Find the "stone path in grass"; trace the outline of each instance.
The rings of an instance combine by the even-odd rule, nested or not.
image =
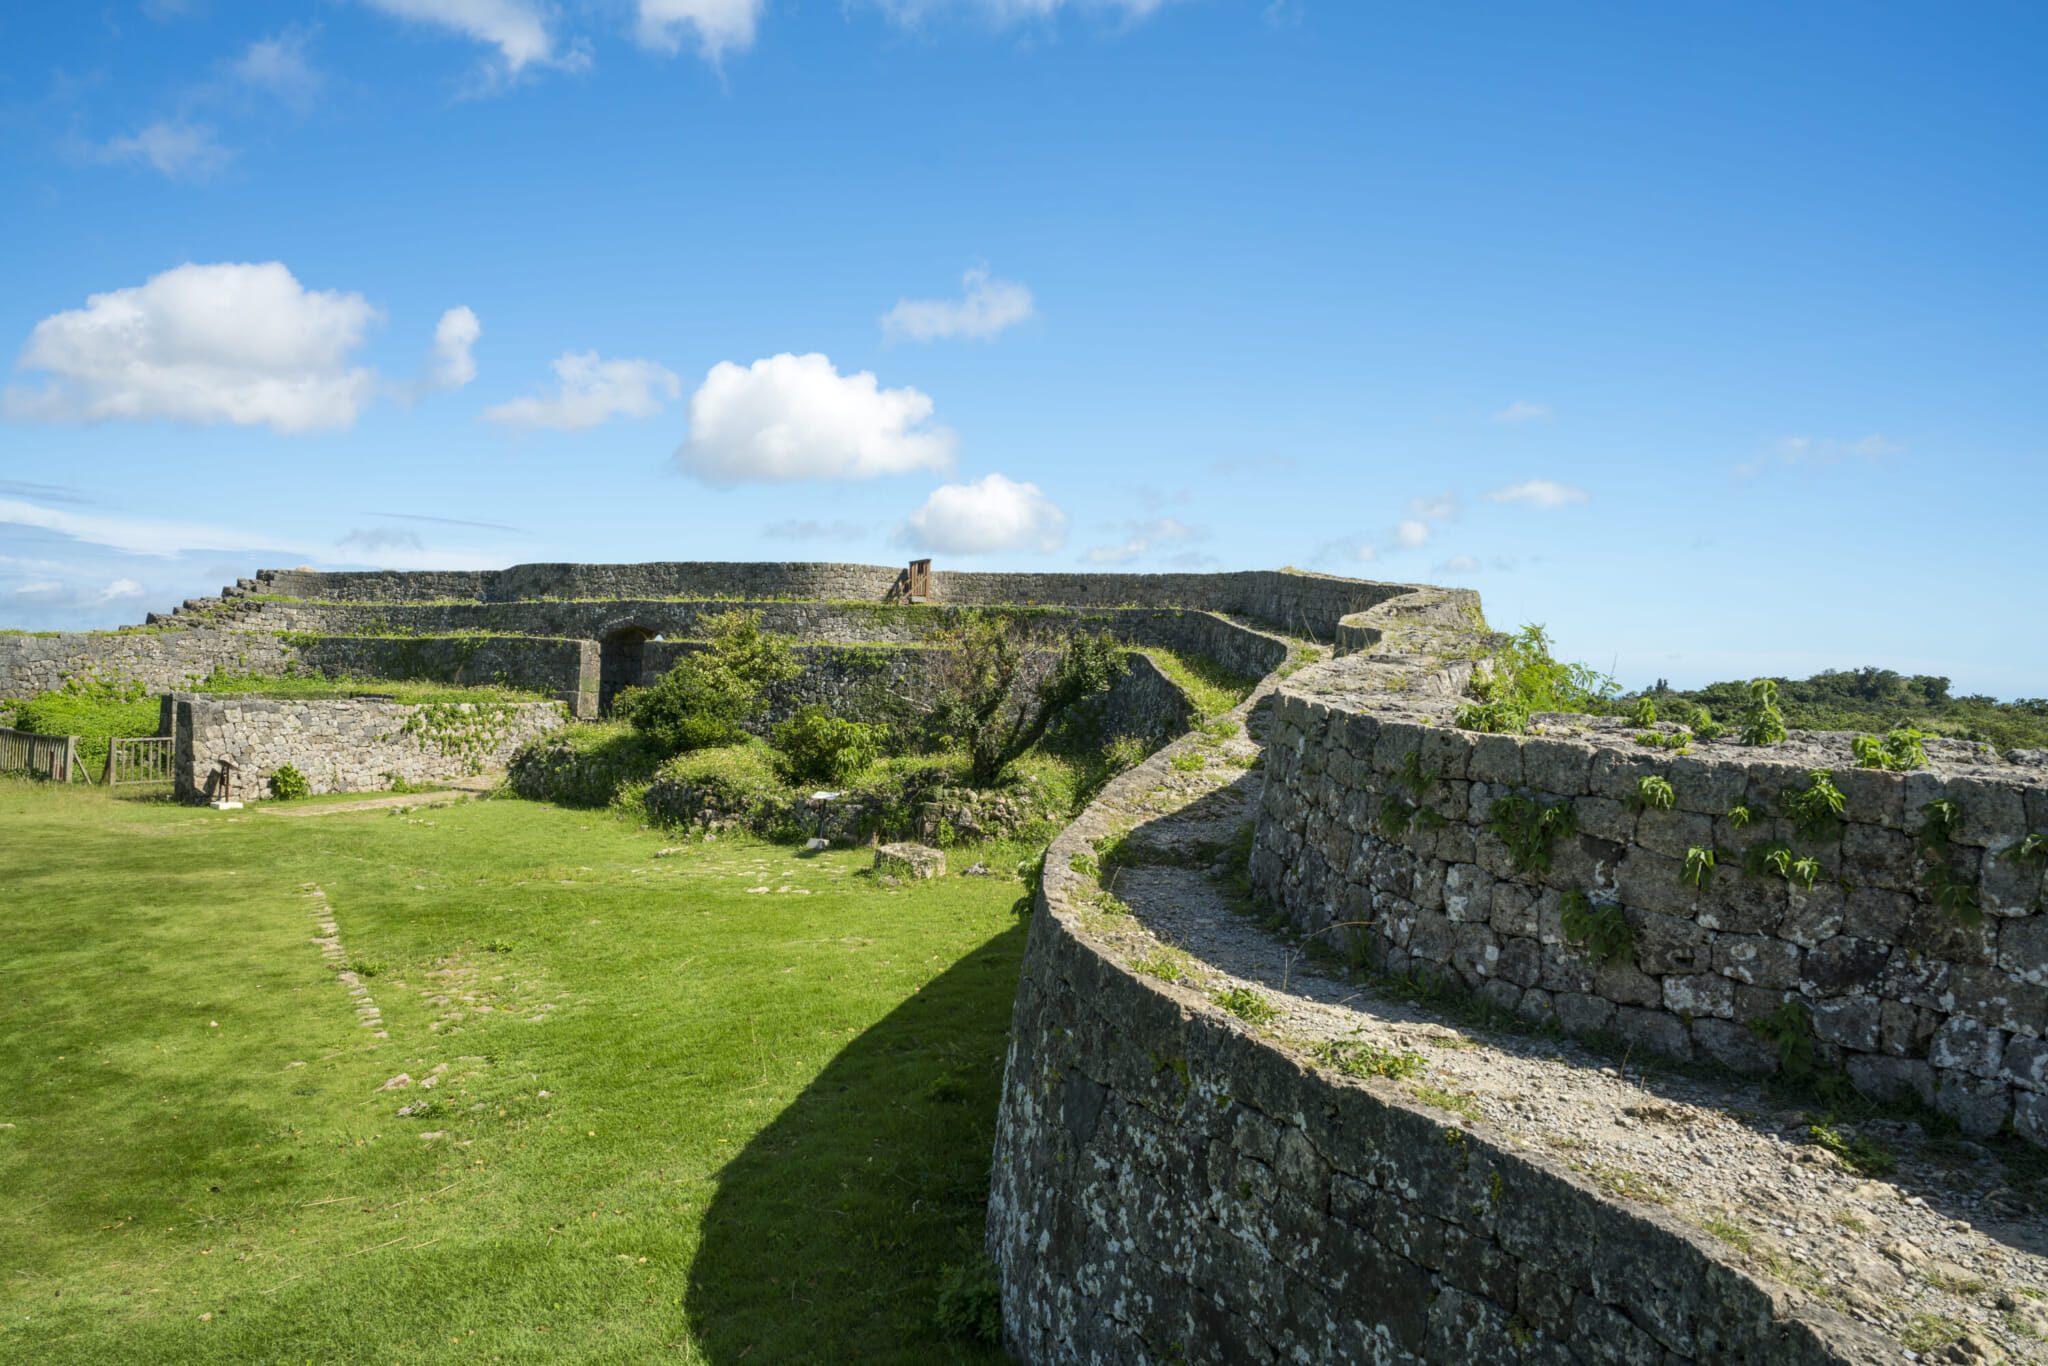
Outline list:
[[[1756,1272],[1866,1323],[1898,1344],[1897,1361],[2048,1363],[2048,1166],[2017,1149],[1931,1135],[1903,1117],[1835,1126],[1833,1138],[1868,1155],[1847,1162],[1815,1135],[1811,1116],[1775,1107],[1760,1088],[1731,1077],[1694,1075],[1603,1055],[1562,1038],[1472,1030],[1387,983],[1357,977],[1285,926],[1261,924],[1238,891],[1227,851],[1257,810],[1263,711],[1251,704],[1234,714],[1249,731],[1226,737],[1194,735],[1173,745],[1161,781],[1109,810],[1101,850],[1127,829],[1125,862],[1103,871],[1112,898],[1087,923],[1133,965],[1209,995],[1323,1066],[1397,1076],[1414,1095],[1499,1140],[1549,1155],[1620,1197],[1653,1206],[1720,1239]]]
[[[418,794],[394,794],[353,802],[311,806],[297,806],[281,803],[266,803],[256,808],[260,813],[293,817],[307,817],[397,807],[414,808],[445,805],[467,801],[495,789],[503,775],[484,775],[479,777],[457,780],[448,790]]]
[[[310,915],[317,923],[319,934],[311,941],[319,947],[323,957],[335,968],[337,981],[346,989],[354,1002],[359,1026],[371,1029],[375,1038],[389,1038],[379,1009],[360,975],[349,967],[350,959],[341,942],[338,926],[324,891],[315,884],[304,884],[306,897],[316,904]]]

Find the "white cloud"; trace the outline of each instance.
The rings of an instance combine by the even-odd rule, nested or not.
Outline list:
[[[9,597],[22,606],[78,610],[102,607],[113,603],[144,596],[143,586],[134,579],[122,577],[96,590],[51,579],[26,583],[11,590]]]
[[[1455,517],[1458,511],[1458,502],[1454,494],[1448,490],[1436,496],[1411,499],[1408,504],[1408,511],[1412,517],[1432,521],[1446,520]]]
[[[424,550],[422,540],[416,532],[400,528],[357,528],[350,531],[336,542],[338,547],[358,549],[368,552],[390,549]]]
[[[275,537],[257,537],[244,532],[193,524],[71,513],[14,500],[0,499],[0,523],[49,530],[82,542],[149,556],[172,558],[191,550],[250,551],[279,549],[282,543]]]
[[[1131,20],[1141,19],[1160,9],[1169,0],[877,0],[881,7],[898,22],[914,23],[931,14],[952,9],[961,9],[976,13],[998,25],[1055,18],[1062,10],[1079,10],[1117,14]]]
[[[466,306],[459,306],[445,311],[436,327],[431,381],[436,387],[447,389],[459,388],[474,380],[477,371],[471,348],[480,335],[480,322],[474,312]]]
[[[1009,549],[1056,550],[1064,541],[1066,516],[1034,483],[1012,481],[993,472],[970,484],[946,484],[935,490],[896,532],[897,542],[940,554],[970,554]]]
[[[1473,556],[1461,554],[1451,557],[1438,567],[1440,572],[1455,574],[1464,574],[1474,572],[1478,567],[1478,562]]]
[[[507,74],[516,75],[528,66],[555,62],[555,41],[549,25],[550,12],[534,0],[364,0],[368,5],[395,17],[445,28],[497,49]]]
[[[716,65],[727,51],[745,51],[754,43],[757,22],[766,0],[638,0],[635,36],[640,46],[670,54],[678,52],[686,31],[693,32],[698,50],[702,58]]]
[[[840,541],[857,539],[868,535],[868,529],[860,525],[838,520],[823,522],[801,519],[789,519],[764,526],[762,536],[771,539],[797,541]]]
[[[1397,546],[1404,549],[1419,548],[1429,540],[1431,532],[1429,526],[1421,520],[1409,519],[1400,522],[1394,529],[1393,538]]]
[[[1852,457],[1871,460],[1904,453],[1906,448],[1876,432],[1859,439],[1848,441],[1830,437],[1818,439],[1801,436],[1779,438],[1772,449],[1779,463],[1786,465],[1832,466]],[[1753,459],[1736,465],[1733,471],[1738,478],[1748,478],[1760,473],[1771,463],[1768,455],[1760,454]]]
[[[1207,533],[1203,529],[1189,526],[1172,518],[1159,518],[1147,522],[1126,524],[1129,538],[1117,545],[1094,547],[1085,552],[1085,558],[1092,563],[1122,563],[1166,545],[1204,539]]]
[[[1552,411],[1547,405],[1518,399],[1512,402],[1505,408],[1493,414],[1491,420],[1498,423],[1516,423],[1551,417]]]
[[[727,361],[715,364],[689,402],[689,438],[675,453],[679,467],[713,485],[748,480],[784,482],[813,478],[858,479],[918,471],[951,472],[957,439],[951,430],[931,422],[934,406],[929,397],[915,388],[881,389],[872,371],[840,376],[826,355],[782,353],[743,367]]]
[[[646,417],[660,412],[664,403],[680,396],[681,382],[675,374],[659,364],[645,359],[603,360],[594,352],[565,353],[550,364],[561,384],[555,394],[518,399],[483,410],[482,419],[517,429],[549,428],[566,431],[588,430],[617,416]]]
[[[232,74],[245,84],[268,93],[295,110],[304,112],[310,108],[324,82],[324,77],[307,62],[304,49],[311,35],[309,29],[287,28],[275,37],[257,40],[231,67]]]
[[[129,137],[117,137],[91,148],[93,157],[104,162],[143,162],[172,180],[203,181],[226,167],[235,153],[218,142],[215,130],[209,125],[189,123],[181,119],[153,121]]]
[[[902,300],[880,320],[885,333],[921,341],[953,337],[988,338],[1035,315],[1032,293],[1022,284],[992,279],[986,269],[971,269],[963,274],[964,296],[959,300]]]
[[[1493,502],[1524,504],[1541,509],[1550,509],[1572,504],[1584,504],[1589,496],[1585,490],[1559,482],[1541,479],[1532,479],[1508,485],[1488,492],[1485,496]]]
[[[281,262],[256,264],[183,265],[150,278],[144,285],[89,296],[86,308],[58,313],[38,322],[17,361],[17,369],[49,373],[43,387],[8,386],[3,407],[10,417],[53,421],[170,418],[201,424],[267,425],[281,434],[350,425],[375,395],[376,372],[347,363],[379,312],[358,293],[305,290]]]

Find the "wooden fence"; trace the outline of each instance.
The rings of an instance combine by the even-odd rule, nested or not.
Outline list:
[[[175,738],[167,736],[156,737],[110,738],[104,781],[109,786],[134,783],[168,783],[174,780]]]
[[[0,727],[0,772],[26,772],[64,782],[72,781],[75,776],[86,776],[78,762],[76,736],[47,736]]]

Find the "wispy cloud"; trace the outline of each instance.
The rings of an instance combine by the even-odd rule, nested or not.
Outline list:
[[[1121,543],[1093,547],[1084,552],[1084,558],[1090,563],[1123,563],[1163,548],[1207,539],[1206,529],[1190,526],[1172,518],[1157,518],[1149,521],[1125,523],[1126,537]]]
[[[987,339],[1036,315],[1031,290],[1020,284],[991,278],[987,269],[969,269],[963,276],[964,294],[960,300],[900,300],[880,321],[886,335],[924,341],[956,337]]]
[[[762,534],[767,539],[799,542],[844,541],[862,538],[869,534],[868,528],[854,523],[836,520],[822,522],[814,520],[790,519],[769,524],[763,527]]]
[[[1477,570],[1480,563],[1471,555],[1459,554],[1450,557],[1436,567],[1438,573],[1457,575],[1469,574]]]
[[[1587,503],[1590,495],[1583,489],[1557,481],[1542,479],[1530,479],[1491,490],[1484,495],[1489,501],[1528,506],[1540,509],[1552,509],[1564,506]]]
[[[1852,440],[1790,436],[1778,439],[1770,449],[1734,467],[1736,478],[1751,478],[1774,466],[1829,466],[1853,459],[1873,460],[1904,453],[1906,447],[1876,432],[1858,439]]]
[[[1518,423],[1548,418],[1552,416],[1552,410],[1545,404],[1518,399],[1492,415],[1491,420],[1497,423]]]
[[[635,39],[644,48],[669,54],[678,52],[686,34],[693,36],[700,56],[716,67],[728,51],[744,51],[752,46],[765,0],[638,0]]]
[[[564,431],[584,431],[617,417],[648,417],[660,412],[666,403],[680,397],[681,381],[673,372],[653,361],[641,359],[602,360],[595,352],[565,353],[551,364],[559,382],[556,393],[518,399],[483,410],[481,418],[518,431],[547,428]]]
[[[293,26],[272,37],[257,40],[229,68],[230,74],[245,86],[267,93],[296,112],[304,113],[310,110],[324,85],[324,77],[306,58],[306,48],[315,30],[302,26]]]
[[[202,182],[224,170],[232,161],[236,152],[219,142],[216,128],[208,124],[187,122],[181,118],[155,120],[128,136],[116,137],[90,148],[92,158],[101,162],[144,164],[173,181]]]
[[[194,550],[244,551],[281,549],[288,544],[278,538],[192,523],[71,513],[11,499],[0,499],[0,523],[44,529],[83,542],[149,556],[172,558]]]
[[[423,542],[417,533],[403,528],[354,528],[336,541],[336,546],[341,549],[371,552],[396,549],[424,550]]]

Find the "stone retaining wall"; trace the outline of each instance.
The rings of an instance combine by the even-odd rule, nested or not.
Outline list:
[[[595,715],[600,649],[593,640],[471,635],[446,637],[329,636],[297,639],[290,643],[299,670],[312,670],[330,677],[356,677],[391,680],[427,680],[455,684],[483,684],[553,695],[579,715]]]
[[[1846,736],[1796,734],[1782,747],[1699,742],[1682,757],[1633,742],[1634,727],[1584,717],[1540,716],[1542,736],[1491,736],[1451,726],[1456,698],[1389,690],[1373,653],[1304,669],[1280,689],[1250,870],[1257,888],[1301,928],[1354,936],[1386,967],[1448,974],[1503,1007],[1576,1033],[1612,1031],[1661,1052],[1760,1073],[1779,1067],[1778,1048],[1748,1026],[1767,1017],[1809,1039],[1823,1065],[1843,1066],[1858,1088],[1877,1095],[1917,1094],[1981,1137],[2009,1122],[2034,1143],[2048,1143],[2048,924],[2043,860],[2020,858],[2021,840],[2048,829],[2048,757],[1928,741],[1929,768],[1902,774],[1854,768]],[[1498,803],[1526,800],[1570,815],[1545,868],[1518,861],[1492,819]],[[1786,801],[1809,788],[1818,769],[1843,793],[1841,819],[1810,840],[1787,815]],[[1564,930],[1566,906],[1626,924],[1627,944],[1600,966]],[[1780,871],[1744,872],[1745,856],[1775,842],[1811,864],[1812,883]],[[1928,840],[1931,803],[1952,802],[1960,820],[1945,845]],[[1980,921],[1933,903],[1944,884],[1982,910]],[[1669,783],[1669,809],[1645,800],[1645,779]]]
[[[219,759],[231,759],[238,767],[236,796],[244,801],[268,797],[268,779],[280,767],[291,764],[306,777],[313,793],[387,790],[394,776],[413,783],[443,781],[503,767],[516,750],[565,723],[564,707],[557,703],[398,704],[346,699],[280,699],[180,693],[172,695],[175,791],[182,800],[201,800],[211,795],[207,785]]]
[[[66,686],[67,681],[101,680],[112,683],[139,683],[147,692],[187,689],[218,670],[276,675],[294,658],[294,651],[270,631],[204,628],[187,630],[122,633],[67,633],[45,636],[0,636],[0,699],[21,699]]]
[[[999,1269],[1008,1348],[1027,1366],[1058,1362],[1317,1363],[1749,1363],[1798,1366],[1896,1359],[1875,1337],[1829,1311],[1769,1289],[1740,1272],[1717,1242],[1647,1206],[1623,1206],[1549,1158],[1513,1149],[1407,1099],[1394,1082],[1338,1076],[1257,1033],[1199,994],[1137,973],[1088,934],[1080,908],[1095,884],[1069,866],[1116,830],[1099,809],[1162,782],[1177,745],[1124,776],[1050,847],[1020,979],[998,1125],[987,1246]]]

